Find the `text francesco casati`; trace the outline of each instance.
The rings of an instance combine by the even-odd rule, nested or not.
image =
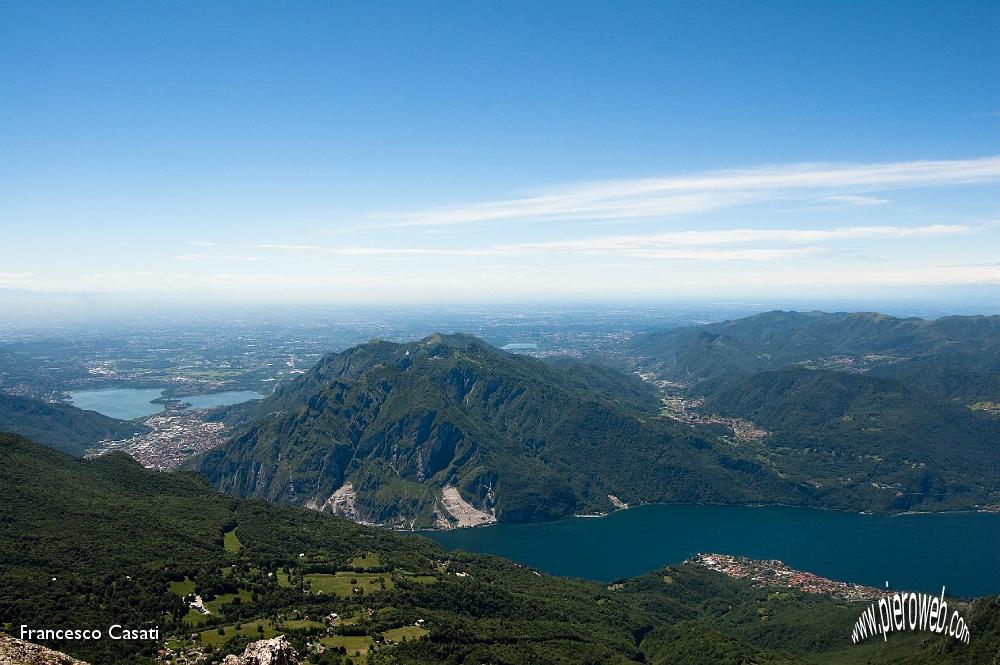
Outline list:
[[[119,640],[160,640],[160,631],[159,627],[137,629],[126,628],[119,624],[113,624],[104,630],[91,628],[82,629],[78,628],[38,629],[31,628],[26,625],[19,625],[19,639],[32,641],[49,640],[85,641],[95,641],[104,639]]]

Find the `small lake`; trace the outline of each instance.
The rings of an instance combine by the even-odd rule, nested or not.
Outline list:
[[[254,400],[262,399],[264,396],[253,391],[229,391],[225,392],[179,397],[180,401],[191,404],[191,408],[204,409],[214,408]]]
[[[135,389],[124,388],[120,389],[85,390],[69,393],[72,405],[81,409],[94,411],[111,417],[123,419],[130,419],[152,415],[162,410],[164,405],[150,403],[153,399],[158,399],[161,395],[161,389]]]
[[[761,559],[780,559],[793,567],[838,580],[884,587],[886,580],[893,589],[940,593],[943,584],[950,595],[977,596],[1000,593],[1000,514],[978,513],[925,514],[888,517],[807,508],[685,505],[648,505],[614,513],[604,518],[573,518],[541,524],[500,524],[488,527],[424,533],[449,549],[459,549],[500,555],[556,575],[587,578],[604,582],[645,573],[664,565],[680,562],[698,552],[719,552]]]
[[[86,390],[69,393],[71,402],[77,408],[95,411],[108,416],[121,419],[144,418],[164,410],[164,405],[150,402],[161,397],[161,389],[155,388],[149,389],[117,388],[114,389]],[[193,408],[213,408],[263,398],[261,394],[251,391],[230,391],[201,395],[183,396],[176,398],[183,402],[191,404]]]

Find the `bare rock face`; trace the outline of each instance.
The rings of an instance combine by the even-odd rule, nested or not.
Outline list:
[[[0,634],[0,665],[88,665],[84,661],[80,661],[61,652],[51,650],[42,646]]]
[[[242,656],[228,655],[222,665],[300,665],[298,654],[288,641],[282,635],[268,640],[261,640],[248,645]],[[4,665],[1,660],[0,665]]]

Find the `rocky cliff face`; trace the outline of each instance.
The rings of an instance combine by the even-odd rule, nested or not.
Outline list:
[[[299,665],[300,663],[297,652],[282,635],[268,640],[262,640],[249,644],[241,656],[229,655],[223,660],[223,665]]]
[[[0,634],[0,665],[89,665],[83,661],[78,660],[61,652],[51,650],[42,646]]]

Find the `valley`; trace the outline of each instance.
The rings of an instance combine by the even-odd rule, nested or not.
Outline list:
[[[611,496],[624,503],[777,503],[888,513],[913,511],[988,509],[999,504],[1000,454],[989,442],[1000,436],[1000,424],[986,407],[1000,388],[987,369],[995,363],[996,317],[951,317],[932,322],[876,315],[770,312],[747,318],[643,333],[618,332],[619,350],[584,349],[589,362],[561,355],[539,359],[504,352],[470,335],[436,335],[409,344],[376,340],[323,358],[272,388],[263,401],[225,406],[225,397],[259,393],[227,392],[182,398],[220,407],[180,409],[167,397],[168,410],[134,425],[129,436],[91,439],[87,454],[123,449],[155,468],[194,467],[234,494],[311,506],[366,523],[409,529],[453,528],[503,521],[534,521],[615,510]],[[92,394],[127,399],[145,392],[121,388]],[[107,413],[131,414],[138,407],[109,404]],[[535,353],[540,345],[513,343],[518,352]],[[599,472],[573,470],[585,457]],[[947,376],[937,369],[939,357],[954,365]],[[277,452],[286,459],[277,467],[267,460]],[[951,377],[961,370],[968,380]]]
[[[207,410],[191,409],[169,409],[140,421],[148,432],[125,439],[107,439],[99,442],[84,456],[91,458],[117,451],[127,454],[145,467],[160,470],[176,469],[192,456],[222,445],[227,439],[230,431],[222,422],[206,420]]]
[[[452,663],[454,656],[498,662],[702,662],[724,653],[764,662],[839,662],[859,604],[886,588],[934,592],[943,584],[968,611],[988,650],[993,646],[1000,522],[993,510],[1000,502],[1000,423],[986,406],[997,401],[995,317],[954,318],[942,323],[868,315],[771,312],[749,318],[660,331],[603,333],[616,339],[613,351],[598,344],[568,355],[518,341],[509,353],[471,334],[433,334],[409,342],[374,339],[321,357],[276,381],[260,400],[241,390],[194,394],[168,391],[156,404],[126,385],[100,394],[134,396],[155,413],[125,421],[58,402],[8,394],[0,395],[0,427],[44,439],[47,448],[18,437],[0,436],[3,495],[0,618],[5,627],[72,615],[162,630],[166,641],[131,645],[46,643],[95,662],[175,663],[217,659],[256,640],[282,635],[313,663]],[[911,639],[908,662],[948,662],[948,646]],[[891,659],[884,644],[857,645],[858,658]],[[712,609],[725,597],[727,614]],[[67,549],[62,534],[78,534]]]

